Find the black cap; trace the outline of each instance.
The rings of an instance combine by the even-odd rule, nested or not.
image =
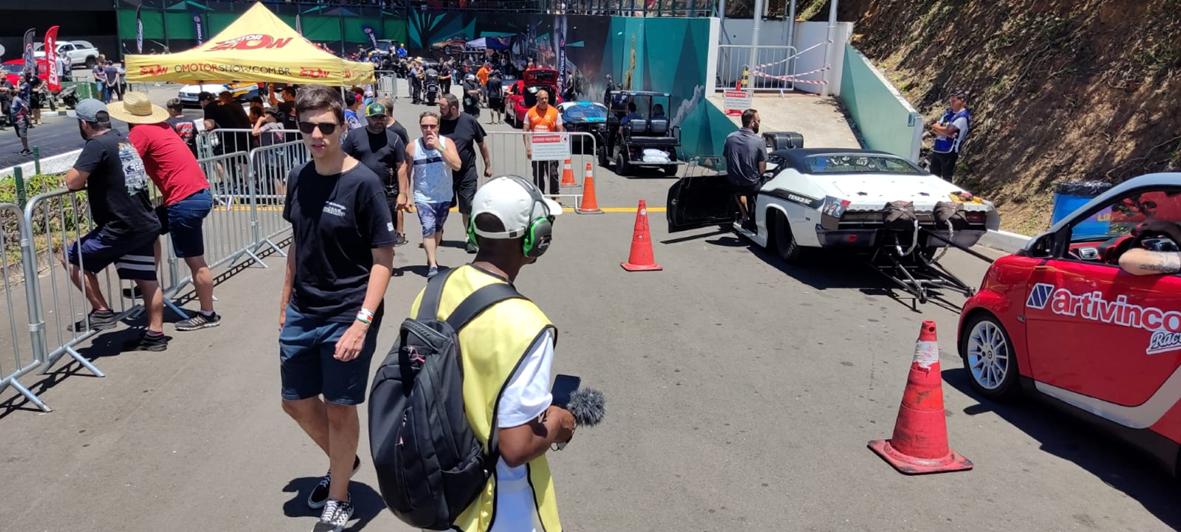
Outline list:
[[[215,99],[212,93],[207,91],[199,92],[198,99],[199,102],[204,101],[210,101]]]

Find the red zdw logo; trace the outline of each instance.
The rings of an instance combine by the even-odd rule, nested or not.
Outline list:
[[[261,34],[250,34],[215,43],[208,51],[238,50],[269,49],[275,49],[282,48],[292,40],[292,38],[287,38],[277,39],[269,35]]]
[[[301,67],[299,75],[300,77],[309,78],[326,78],[331,74],[327,71],[322,69],[317,68]]]
[[[153,65],[145,65],[140,67],[139,72],[141,76],[156,76],[164,74],[167,72],[167,68],[158,64]]]

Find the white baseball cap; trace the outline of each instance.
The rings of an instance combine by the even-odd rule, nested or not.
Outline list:
[[[556,202],[543,196],[533,183],[521,176],[501,176],[491,180],[480,187],[474,197],[471,216],[473,220],[481,214],[491,214],[501,221],[505,229],[501,232],[492,232],[475,229],[476,234],[489,239],[512,239],[522,237],[532,221],[541,217],[553,217],[561,215],[562,207]]]

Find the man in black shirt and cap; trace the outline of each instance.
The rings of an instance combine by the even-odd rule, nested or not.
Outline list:
[[[397,234],[395,245],[400,246],[407,243],[404,232],[404,221],[403,210],[408,204],[408,166],[405,159],[405,145],[397,133],[391,128],[387,127],[387,110],[382,103],[371,103],[365,109],[366,124],[364,128],[353,129],[348,132],[343,143],[343,151],[376,173],[384,186],[386,199],[391,215],[396,220],[395,225]]]
[[[96,227],[65,249],[64,260],[73,282],[85,295],[93,310],[70,328],[75,332],[110,328],[118,323],[119,315],[112,311],[101,291],[97,274],[113,263],[120,278],[136,281],[147,311],[148,321],[145,333],[127,348],[136,350],[165,351],[169,339],[163,335],[163,294],[157,281],[154,248],[161,225],[148,197],[149,177],[135,147],[124,135],[111,129],[110,116],[105,104],[95,99],[83,99],[75,108],[80,133],[86,142],[74,166],[66,173],[65,180],[69,190],[86,190],[89,205]]]

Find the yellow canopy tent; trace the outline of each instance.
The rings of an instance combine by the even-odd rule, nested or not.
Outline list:
[[[230,82],[234,81],[337,85],[357,85],[374,83],[374,68],[372,64],[345,60],[321,49],[300,35],[259,2],[221,32],[200,46],[183,52],[159,55],[126,55],[126,79],[130,82]]]

